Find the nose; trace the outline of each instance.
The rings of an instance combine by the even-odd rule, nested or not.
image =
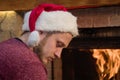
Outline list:
[[[56,56],[54,57],[61,58],[62,49],[64,48],[57,48],[57,49],[54,55]]]

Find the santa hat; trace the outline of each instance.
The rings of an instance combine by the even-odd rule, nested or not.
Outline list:
[[[40,37],[38,31],[45,31],[49,32],[50,30],[50,32],[55,31],[64,32],[68,32],[72,34],[73,36],[74,37],[78,35],[77,22],[77,18],[71,14],[71,13],[66,10],[66,8],[60,5],[48,4],[40,4],[42,5],[37,5],[39,6],[33,9],[33,10],[26,13],[24,19],[24,23],[22,29],[24,31],[30,31],[31,33],[28,39],[28,45],[30,46],[34,46],[38,45],[39,41],[40,41]]]

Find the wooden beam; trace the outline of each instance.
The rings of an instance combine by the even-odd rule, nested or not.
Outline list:
[[[67,47],[70,48],[78,48],[85,49],[89,49],[98,48],[96,49],[103,48],[120,48],[120,27],[111,27],[107,28],[107,27],[105,28],[91,28],[79,29],[79,33],[80,35],[72,40],[69,46]]]
[[[116,5],[120,4],[120,0],[1,0],[0,3],[0,10],[28,10],[32,9],[36,6],[41,3],[53,3],[63,5],[68,8],[81,8],[88,7],[99,6],[112,5]]]
[[[1,0],[0,3],[0,10],[28,10],[32,8],[36,5],[36,1],[34,0]]]

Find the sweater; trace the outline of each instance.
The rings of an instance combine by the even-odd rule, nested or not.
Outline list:
[[[28,48],[26,44],[25,44],[21,41],[15,38],[11,39],[10,39],[6,41],[0,43],[0,80],[47,80],[47,71],[45,67],[40,60],[36,54]]]

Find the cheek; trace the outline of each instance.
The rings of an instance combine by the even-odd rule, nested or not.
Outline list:
[[[56,47],[57,46],[51,43],[50,44],[46,44],[43,48],[43,52],[45,52],[45,54],[51,54],[55,52]]]
[[[42,48],[43,54],[47,55],[51,55],[55,53],[56,47],[56,41],[52,38],[53,39],[50,38],[48,39],[45,41],[46,40],[43,41],[44,43]]]
[[[48,53],[53,54],[55,53],[56,49],[56,44],[54,43],[52,43],[47,46],[48,52]]]

